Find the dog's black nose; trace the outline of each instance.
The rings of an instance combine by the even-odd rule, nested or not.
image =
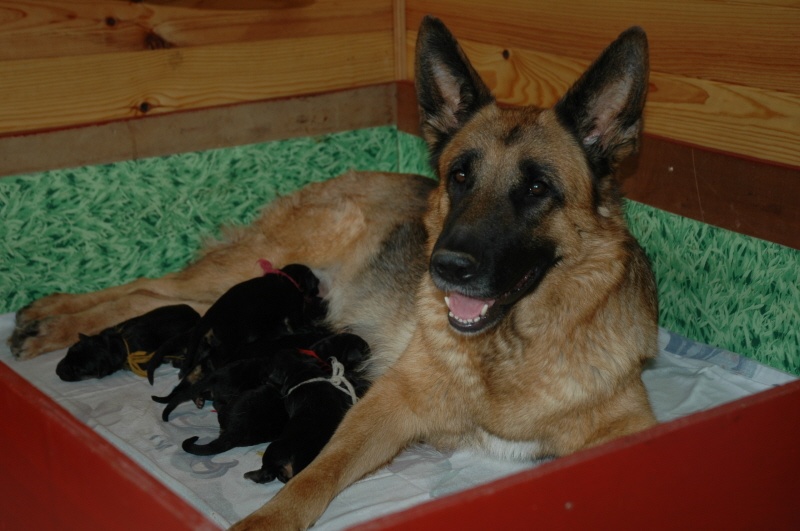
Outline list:
[[[468,281],[477,273],[479,265],[475,257],[468,253],[459,251],[453,251],[445,249],[441,249],[434,252],[431,258],[431,267],[435,273],[443,280],[454,283],[463,283]]]

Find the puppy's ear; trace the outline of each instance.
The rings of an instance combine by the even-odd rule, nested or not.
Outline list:
[[[637,149],[642,128],[642,115],[648,88],[649,65],[647,36],[640,27],[632,27],[621,34],[599,57],[578,80],[555,106],[555,111],[562,124],[573,133],[586,151],[592,170],[597,178],[613,173],[618,163]]]
[[[441,21],[429,16],[424,18],[419,29],[416,47],[415,82],[420,114],[422,133],[430,148],[431,163],[435,171],[441,150],[454,133],[480,108],[494,101],[490,92],[468,60],[454,37]]]

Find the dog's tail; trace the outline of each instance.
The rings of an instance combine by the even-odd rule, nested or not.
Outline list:
[[[218,438],[206,444],[196,444],[196,441],[200,438],[196,436],[191,437],[182,442],[182,446],[183,450],[194,455],[200,455],[202,456],[219,454],[236,446],[226,439],[223,434]]]

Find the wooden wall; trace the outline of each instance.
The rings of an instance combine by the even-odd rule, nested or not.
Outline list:
[[[430,13],[442,18],[457,36],[477,68],[487,78],[501,101],[519,104],[551,105],[599,52],[623,30],[632,25],[642,26],[648,33],[651,49],[651,85],[646,114],[646,131],[652,135],[761,160],[800,167],[800,4],[795,0],[679,0],[671,2],[624,0],[512,0],[496,3],[479,0],[406,0],[408,80],[414,75],[411,66],[416,29],[423,14]]]
[[[800,3],[796,0],[681,0],[670,2],[624,0],[507,0],[498,4],[475,0],[405,0],[406,43],[401,78],[413,80],[413,52],[418,24],[426,13],[443,19],[501,102],[552,106],[583,70],[620,32],[632,25],[642,26],[648,34],[651,58],[651,84],[645,114],[645,137],[639,156],[627,162],[622,172],[623,188],[629,198],[707,223],[800,249],[800,24]],[[413,131],[416,118],[400,115],[400,127]],[[413,94],[407,87],[405,100],[413,99]]]
[[[171,0],[139,1],[109,0],[30,0],[22,1],[0,1],[0,136],[101,123],[129,118],[392,82],[394,78],[393,0]]]
[[[443,18],[504,103],[550,105],[611,39],[633,23],[643,26],[650,36],[653,73],[645,126],[651,135],[792,167],[800,166],[800,6],[797,0],[680,0],[676,2],[516,0],[494,3],[477,0],[85,0],[65,2],[53,0],[0,1],[0,136],[109,122],[134,117],[315,93],[411,79],[414,41],[419,20],[427,12]]]
[[[625,168],[624,189],[630,198],[719,226],[800,248],[800,33],[799,0],[677,0],[673,2],[622,0],[507,0],[501,3],[467,0],[0,0],[0,175],[87,164],[393,123],[405,131],[417,132],[413,89],[413,51],[419,20],[428,12],[443,19],[502,102],[550,106],[614,37],[632,24],[646,29],[651,45],[651,87],[646,112],[646,136],[641,155]]]

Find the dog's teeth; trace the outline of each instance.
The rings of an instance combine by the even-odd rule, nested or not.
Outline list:
[[[480,315],[480,317],[484,317],[486,314],[488,310],[489,306],[488,304],[485,304],[482,309]]]
[[[458,322],[462,324],[469,325],[474,324],[478,322],[482,319],[482,316],[477,317],[470,319],[463,319],[456,316],[451,312],[448,312],[448,316]]]
[[[446,297],[445,295],[444,300],[448,308],[450,307],[450,299],[447,295]],[[449,314],[452,315],[452,314],[453,313]]]

